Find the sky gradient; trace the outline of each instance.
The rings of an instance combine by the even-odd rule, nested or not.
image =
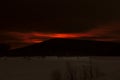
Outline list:
[[[120,1],[116,0],[67,0],[5,0],[0,2],[0,29],[1,34],[0,35],[0,43],[7,43],[15,47],[25,45],[41,42],[48,39],[53,38],[68,38],[87,39],[100,40],[120,42],[120,36],[119,38],[120,32],[120,8],[120,4],[119,6]]]

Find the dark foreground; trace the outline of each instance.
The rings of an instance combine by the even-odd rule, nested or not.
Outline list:
[[[46,58],[38,57],[2,57],[0,59],[0,80],[120,80],[120,57],[58,57],[44,57]]]

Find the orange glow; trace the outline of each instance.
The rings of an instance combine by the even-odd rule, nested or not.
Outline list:
[[[45,40],[53,38],[76,38],[81,39],[81,38],[94,40],[105,41],[120,41],[120,35],[119,37],[120,29],[120,24],[114,23],[111,24],[101,25],[99,25],[99,26],[88,31],[83,33],[50,33],[34,32],[23,33],[21,32],[10,32],[6,35],[8,35],[14,38],[20,42],[23,43],[39,43]]]
[[[17,38],[18,39],[22,42],[25,43],[38,43],[44,41],[44,39],[58,38],[78,38],[85,37],[89,37],[92,35],[80,33],[42,33],[36,32],[26,33],[14,32],[10,32],[9,35],[10,35]]]
[[[77,35],[65,34],[55,34],[52,36],[50,37],[57,38],[75,38],[80,36]]]
[[[81,36],[78,34],[54,34],[49,37],[54,38],[77,38]]]
[[[87,32],[83,33],[42,33],[36,32],[26,33],[14,32],[10,32],[9,35],[15,37],[18,41],[19,39],[19,42],[25,43],[29,44],[27,43],[31,44],[34,43],[38,43],[42,42],[47,39],[56,38],[78,38],[78,39],[82,38],[94,40],[103,41],[118,41],[116,40],[120,39],[120,37],[113,35],[110,34],[112,30],[110,30],[107,28],[96,28],[98,29],[93,29]],[[108,39],[104,38],[104,36],[108,36],[109,38]]]
[[[35,43],[39,43],[44,41],[41,40],[36,40],[38,39],[32,41]]]
[[[77,33],[35,33],[37,32],[33,33],[30,35],[38,37],[42,37],[55,38],[78,38],[86,36],[91,36],[89,34]]]
[[[120,42],[120,24],[118,23],[112,23],[110,24],[111,23],[103,25],[96,26],[96,27],[85,32],[79,33],[50,33],[36,32],[37,31],[33,32],[24,32],[26,33],[20,32],[8,32],[3,34],[6,35],[12,38],[10,39],[12,40],[6,40],[6,42],[8,42],[12,44],[13,45],[21,46],[26,44],[26,45],[30,44],[44,42],[42,41],[47,40],[53,38],[70,38],[85,39],[93,40],[102,41],[109,41]]]
[[[36,39],[27,39],[23,40],[23,42],[28,43],[38,43],[42,42],[42,40]]]
[[[88,32],[84,33],[41,33],[37,32],[27,33],[13,32],[10,33],[12,36],[17,38],[20,42],[27,43],[39,43],[45,40],[45,39],[58,38],[83,38],[96,40],[105,41],[109,41],[112,40],[110,41],[116,40],[111,38],[112,39],[107,39],[100,37],[104,35],[104,33],[108,33],[110,31],[104,30],[100,29],[102,30],[98,29],[99,30],[95,29],[97,30],[92,30]],[[102,33],[100,32],[103,31]]]

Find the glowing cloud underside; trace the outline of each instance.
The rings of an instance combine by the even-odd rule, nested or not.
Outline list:
[[[120,31],[120,24],[113,23],[111,24],[108,25],[108,24],[100,26],[99,26],[96,28],[90,30],[83,33],[50,33],[36,32],[37,31],[32,32],[28,32],[24,33],[20,32],[9,32],[5,34],[9,36],[9,37],[13,37],[14,39],[12,43],[13,45],[15,41],[18,41],[14,44],[19,43],[28,44],[39,43],[45,40],[53,38],[70,38],[85,39],[89,39],[103,41],[116,41],[120,42],[120,35],[119,37]]]
[[[27,33],[13,32],[9,32],[9,34],[13,36],[25,43],[37,43],[41,42],[45,39],[58,38],[75,38],[86,37],[84,36],[89,37],[89,35],[88,34],[76,33],[72,34],[68,33],[45,33],[35,32]],[[14,34],[15,35],[13,35],[13,34]]]
[[[16,38],[22,42],[27,43],[37,43],[41,42],[45,39],[56,38],[84,38],[82,37],[89,39],[99,40],[103,40],[107,41],[108,39],[108,41],[113,40],[120,40],[120,36],[118,35],[119,33],[117,32],[120,32],[120,24],[113,24],[109,25],[103,25],[96,28],[95,28],[83,33],[50,33],[34,32],[23,33],[21,32],[9,32],[8,35],[11,36],[15,37]]]

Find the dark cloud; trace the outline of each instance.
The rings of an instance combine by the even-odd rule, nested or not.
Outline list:
[[[102,24],[107,22],[117,20],[120,18],[119,13],[120,13],[119,8],[120,7],[118,3],[120,2],[118,1],[114,0],[28,0],[7,0],[0,3],[1,5],[0,21],[0,25],[2,28],[3,29],[8,30],[12,30],[17,31],[15,30],[21,31],[25,31],[23,32],[29,31],[33,31],[52,32],[79,32],[88,30],[92,28],[96,27],[96,25]]]
[[[118,0],[72,0],[4,0],[0,2],[0,31],[2,31],[0,35],[1,39],[0,40],[2,42],[6,42],[14,44],[19,43],[23,44],[27,43],[23,41],[24,39],[22,38],[24,38],[23,34],[27,35],[32,35],[28,42],[32,42],[33,38],[35,42],[39,41],[36,39],[43,40],[48,39],[48,35],[47,37],[41,36],[39,38],[35,36],[33,36],[33,32],[41,33],[45,33],[47,36],[50,32],[50,34],[55,34],[53,33],[60,34],[86,34],[93,35],[88,37],[90,38],[105,39],[105,36],[108,40],[109,36],[113,41],[113,38],[119,40],[119,36],[120,26],[118,25],[120,21],[120,9],[119,11],[120,5],[119,6],[120,1]],[[13,35],[18,33],[22,34],[22,35],[12,36],[11,36],[9,32],[17,32],[11,35]],[[106,23],[108,27],[104,27],[106,26]]]

